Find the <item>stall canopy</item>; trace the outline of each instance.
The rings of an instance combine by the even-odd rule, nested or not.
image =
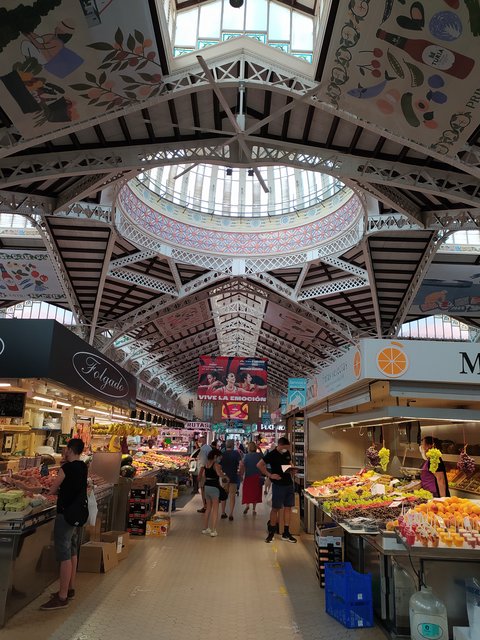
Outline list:
[[[63,326],[54,320],[29,320],[1,319],[0,324],[0,378],[44,378],[58,382],[63,385],[119,407],[135,408],[137,381],[135,377],[121,368]]]

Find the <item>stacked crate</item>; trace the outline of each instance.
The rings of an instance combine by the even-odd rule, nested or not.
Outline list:
[[[128,503],[128,510],[127,531],[132,535],[144,536],[146,532],[146,524],[154,509],[155,490],[151,487],[146,485],[141,488],[131,488]]]

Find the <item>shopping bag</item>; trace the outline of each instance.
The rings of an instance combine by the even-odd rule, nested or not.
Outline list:
[[[97,502],[95,496],[93,487],[89,490],[88,497],[88,513],[89,511],[88,520],[88,524],[91,526],[95,526],[98,509]]]

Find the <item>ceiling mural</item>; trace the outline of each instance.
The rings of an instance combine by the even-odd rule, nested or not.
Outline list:
[[[161,72],[148,3],[137,3],[133,14],[130,3],[119,0],[31,0],[21,3],[9,0],[0,10],[0,77],[3,108],[23,135],[28,138],[120,108],[142,99],[154,96],[160,91]]]
[[[452,315],[461,315],[466,317],[479,315],[480,307],[480,267],[476,265],[444,264],[434,264],[430,268],[415,298],[410,313],[424,314],[429,315],[442,313]]]
[[[209,306],[207,301],[201,301],[186,308],[161,316],[156,319],[156,324],[163,336],[168,337],[178,336],[183,332],[207,322],[210,318],[211,314]]]
[[[276,303],[269,302],[265,314],[265,321],[275,327],[291,334],[305,342],[312,342],[319,330],[318,325],[299,315],[291,312]]]
[[[472,80],[478,76],[479,58],[471,53],[478,51],[480,31],[480,5],[476,2],[412,2],[341,0],[323,77],[325,85],[321,96],[331,104],[407,139],[412,140],[445,156],[454,156],[464,145],[476,126],[477,118],[474,113],[480,100],[480,89],[472,88]]]
[[[29,299],[36,300],[53,301],[57,302],[67,300],[49,256],[46,252],[39,252],[33,253],[25,251],[0,251],[0,297],[6,297],[12,300],[22,300]]]

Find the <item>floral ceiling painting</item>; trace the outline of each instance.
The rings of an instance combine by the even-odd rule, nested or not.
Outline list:
[[[366,121],[371,122],[405,139],[413,141],[442,155],[453,157],[463,148],[478,123],[477,109],[480,104],[480,0],[441,0],[426,2],[403,0],[341,0],[324,70],[322,99]]]
[[[0,87],[5,111],[26,139],[77,123],[144,99],[156,96],[161,91],[162,79],[161,69],[148,2],[127,0],[25,0],[21,4],[14,0],[8,0],[0,5]]]

